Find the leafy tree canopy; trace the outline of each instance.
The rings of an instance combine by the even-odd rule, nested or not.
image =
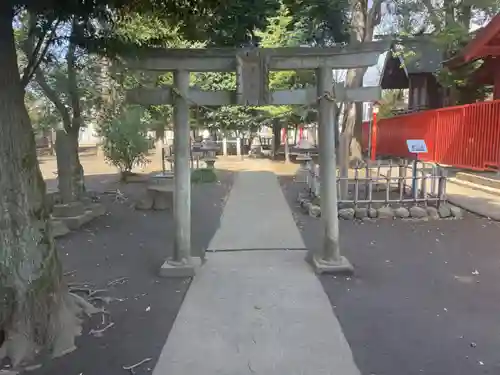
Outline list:
[[[313,45],[326,46],[348,41],[349,32],[348,27],[349,22],[347,12],[349,5],[348,0],[283,0],[284,5],[288,7],[293,18],[293,21],[296,28],[302,30],[305,37],[305,41]]]

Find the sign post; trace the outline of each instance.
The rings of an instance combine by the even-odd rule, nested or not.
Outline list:
[[[426,153],[428,152],[426,144],[424,140],[407,140],[406,143],[407,143],[408,151],[415,156],[413,163],[412,174],[412,192],[414,198],[417,194],[417,185],[416,181],[417,173],[418,155],[421,153]]]

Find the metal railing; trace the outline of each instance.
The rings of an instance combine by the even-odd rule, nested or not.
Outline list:
[[[500,100],[495,100],[412,113],[378,120],[377,125],[377,131],[376,150],[377,156],[386,156],[406,158],[411,157],[406,144],[407,139],[423,139],[427,145],[428,153],[419,154],[422,160],[455,167],[476,170],[500,169]],[[369,123],[363,123],[363,148],[367,149],[369,141]]]
[[[381,161],[369,162],[363,165],[359,164],[350,169],[347,177],[340,176],[337,169],[337,195],[338,203],[351,203],[355,206],[361,205],[370,207],[373,203],[384,204],[396,203],[400,204],[411,203],[415,204],[420,203],[438,205],[446,200],[446,170],[433,164],[418,162],[415,169],[414,161],[402,160],[395,162],[391,161]],[[319,165],[306,161],[305,167],[306,181],[310,194],[316,197],[320,197],[321,178]]]

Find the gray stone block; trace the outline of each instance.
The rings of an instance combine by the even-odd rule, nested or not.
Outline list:
[[[394,215],[398,218],[407,218],[411,215],[410,214],[409,210],[404,207],[399,207],[394,210]]]
[[[413,218],[421,219],[422,218],[426,218],[427,216],[427,212],[425,208],[417,206],[414,206],[410,208],[410,216]]]
[[[57,204],[53,206],[52,215],[55,217],[73,217],[80,216],[85,214],[85,207],[82,202],[76,201],[78,202],[74,202],[66,204]]]
[[[355,215],[355,210],[352,208],[343,208],[338,211],[338,216],[341,218],[345,220],[353,220]]]
[[[135,207],[138,210],[150,210],[153,208],[153,204],[154,202],[152,194],[144,194],[144,196],[136,202]]]
[[[357,207],[359,208],[355,208],[355,218],[359,219],[363,219],[367,217],[368,215],[368,209],[364,207]]]
[[[343,203],[339,203],[338,206],[339,209],[351,208],[355,208],[355,207],[354,203],[350,202],[341,202]]]
[[[93,219],[101,216],[104,216],[106,213],[106,208],[103,204],[97,203],[92,203],[87,206],[87,212],[90,211]]]
[[[373,208],[369,208],[368,211],[368,217],[374,219],[378,217],[378,213],[377,209]]]
[[[435,207],[430,206],[426,208],[427,214],[429,218],[434,219],[439,219],[440,217],[439,213],[436,207]]]
[[[309,215],[313,217],[320,217],[321,215],[321,210],[320,206],[312,204],[311,204],[309,208]]]
[[[70,231],[68,227],[60,220],[56,220],[52,219],[51,221],[53,238],[57,238],[63,236],[69,233]]]
[[[85,207],[89,207],[93,202],[93,199],[90,197],[85,195],[80,198],[80,200],[83,204]]]
[[[173,208],[173,196],[172,192],[157,192],[154,194],[154,198],[153,209],[156,210],[168,210]]]
[[[439,216],[442,218],[447,218],[451,217],[452,213],[451,212],[450,206],[445,204],[442,204],[438,209]]]
[[[154,188],[161,187],[162,187],[166,189],[171,189],[173,190],[175,182],[173,174],[172,175],[168,174],[164,175],[151,176],[150,180],[150,184],[149,188],[156,187]]]
[[[83,225],[91,221],[94,217],[92,211],[88,211],[81,215],[80,215],[72,217],[57,217],[56,219],[60,220],[61,221],[71,230],[75,230],[79,228]]]
[[[124,176],[124,182],[129,183],[143,183],[148,181],[150,177],[146,175],[138,174],[128,174]]]
[[[450,206],[450,208],[451,216],[457,219],[459,219],[463,218],[463,212],[461,208],[454,206]]]
[[[378,218],[383,219],[393,219],[394,217],[394,212],[392,208],[387,206],[386,207],[382,207],[378,209]]]

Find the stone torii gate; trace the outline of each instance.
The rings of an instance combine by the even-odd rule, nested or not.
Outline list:
[[[195,271],[191,255],[191,188],[189,159],[190,146],[189,103],[208,106],[233,105],[251,106],[274,105],[302,105],[317,104],[319,109],[319,157],[322,175],[321,192],[322,219],[324,227],[324,247],[308,253],[308,259],[317,272],[343,272],[353,270],[349,261],[340,254],[337,203],[335,140],[335,102],[371,102],[380,99],[380,87],[369,87],[357,89],[344,89],[343,85],[334,85],[333,69],[345,69],[369,67],[377,64],[379,57],[390,49],[390,42],[385,41],[326,48],[311,48],[307,47],[263,49],[259,48],[239,49],[143,49],[134,57],[127,58],[127,66],[132,69],[161,74],[170,71],[174,74],[174,87],[137,88],[128,92],[128,102],[149,106],[150,105],[172,104],[174,108],[174,217],[175,226],[174,255],[162,265],[161,275],[169,277],[180,277],[193,276]],[[302,70],[316,70],[317,87],[303,89],[270,92],[268,82],[268,73],[272,70]],[[190,72],[208,72],[237,72],[237,91],[202,91],[189,87]]]

